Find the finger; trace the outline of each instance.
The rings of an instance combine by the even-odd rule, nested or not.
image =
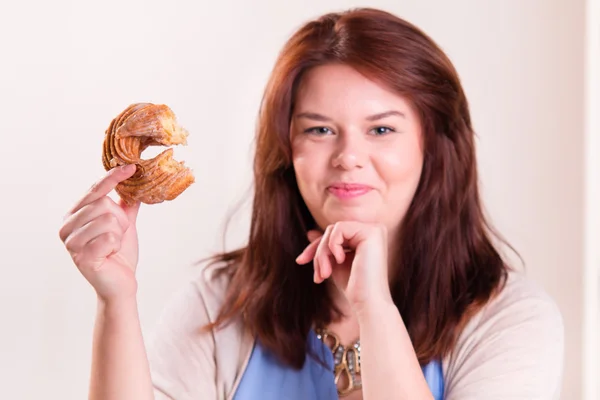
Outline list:
[[[317,257],[314,257],[312,261],[313,261],[313,281],[316,283],[320,283],[321,279],[320,273],[319,272],[320,268],[319,261]]]
[[[314,259],[319,242],[323,235],[323,232],[318,230],[311,230],[307,232],[307,237],[314,246],[312,254],[310,255],[310,259]],[[313,279],[316,284],[319,281],[320,277],[318,274],[318,264],[313,263]]]
[[[317,240],[308,245],[300,255],[296,258],[296,262],[301,265],[303,265],[309,263],[314,258],[319,242],[319,240]]]
[[[345,252],[343,245],[345,241],[343,233],[342,224],[336,223],[330,234],[328,242],[328,246],[330,250],[335,258],[338,264],[343,264],[346,257]]]
[[[311,230],[307,232],[308,241],[313,242],[323,236],[323,232],[315,230]]]
[[[90,263],[96,271],[101,268],[106,258],[120,250],[121,242],[112,232],[106,232],[95,238],[86,244],[82,252],[85,256],[85,262]]]
[[[136,222],[140,207],[141,203],[138,201],[131,205],[129,205],[121,198],[120,197],[119,204],[120,208],[123,210],[127,218],[129,223],[134,223]]]
[[[319,243],[316,253],[315,259],[317,264],[314,269],[317,271],[318,284],[328,278],[331,274],[332,268],[331,264],[330,259],[331,252],[329,248],[328,243],[331,232],[333,228],[333,225],[328,226]]]
[[[87,224],[73,232],[71,236],[69,236],[65,242],[66,248],[71,252],[78,253],[85,247],[87,243],[106,233],[111,233],[120,240],[124,232],[116,218],[113,214],[107,213],[101,215]]]
[[[110,198],[108,196],[104,196],[96,201],[83,207],[67,218],[59,232],[59,236],[63,242],[75,231],[93,220],[104,214],[110,213],[114,214],[118,221],[124,232],[129,227],[130,223],[126,214],[125,211]]]
[[[305,264],[309,262],[314,258],[316,251],[317,247],[322,236],[322,232],[313,230],[307,232],[307,236],[310,243],[296,259],[296,262],[301,265]]]
[[[95,201],[111,192],[117,185],[119,183],[131,177],[135,173],[136,169],[135,164],[130,164],[123,166],[114,168],[109,171],[106,175],[93,185],[80,201],[76,203],[69,213],[70,214],[74,213],[84,206]]]

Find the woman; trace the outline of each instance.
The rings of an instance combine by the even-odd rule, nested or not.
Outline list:
[[[98,293],[98,312],[94,337],[91,399],[333,399],[344,396],[348,399],[556,399],[559,395],[562,374],[563,330],[561,316],[551,298],[507,264],[496,249],[480,203],[474,141],[467,101],[451,62],[431,39],[414,26],[386,12],[369,8],[324,16],[303,26],[284,46],[266,89],[259,118],[254,169],[255,189],[251,227],[247,247],[218,256],[168,306],[146,351],[141,333],[136,300],[137,237],[135,224],[138,208],[114,203],[106,195],[136,170],[130,166],[110,171],[69,213],[59,233],[77,266]]]

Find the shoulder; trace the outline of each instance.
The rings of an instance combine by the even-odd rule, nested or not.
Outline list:
[[[449,399],[471,399],[480,398],[485,393],[487,399],[513,398],[520,399],[558,399],[562,380],[564,349],[564,329],[562,316],[554,300],[537,284],[520,272],[510,272],[506,283],[492,299],[468,321],[459,336],[455,347],[444,363]]]
[[[223,266],[211,264],[199,268],[197,275],[176,291],[172,295],[162,311],[157,324],[157,331],[166,325],[171,329],[187,330],[189,334],[200,331],[202,326],[214,322],[224,301],[229,281]]]
[[[252,341],[245,333],[240,320],[235,320],[221,329],[207,331],[203,329],[207,324],[215,322],[226,295],[229,279],[227,272],[222,265],[212,264],[202,267],[196,277],[175,293],[164,309],[148,342],[148,353],[156,395],[158,399],[201,398],[225,399],[232,392],[243,370],[244,364],[252,346]]]
[[[206,265],[201,268],[198,274],[190,283],[191,288],[195,293],[198,299],[201,299],[207,311],[210,322],[214,322],[219,311],[225,300],[226,293],[229,285],[230,279],[226,265],[216,263]]]
[[[545,326],[555,328],[562,332],[563,324],[562,316],[553,298],[540,286],[521,272],[514,271],[509,273],[505,284],[467,325],[466,329],[470,328],[482,334],[486,332],[488,328],[494,327],[499,328],[520,325],[525,322],[527,326]]]

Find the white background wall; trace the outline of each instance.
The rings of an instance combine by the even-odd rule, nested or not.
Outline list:
[[[600,31],[600,0],[586,0],[586,45],[585,68],[585,140],[584,145],[586,153],[585,162],[585,226],[583,307],[584,311],[583,324],[583,391],[585,398],[594,399],[600,398],[600,344],[600,166]]]
[[[591,348],[593,325],[583,337],[584,291],[595,287],[584,284],[584,253],[589,266],[598,261],[593,246],[584,251],[584,233],[599,230],[583,224],[596,208],[584,210],[585,192],[585,127],[592,127],[592,118],[585,119],[584,37],[586,16],[584,0],[508,0],[498,1],[386,0],[357,2],[341,0],[280,1],[276,0],[165,1],[115,0],[88,2],[57,0],[49,2],[1,2],[0,11],[0,133],[2,140],[0,200],[0,371],[3,399],[86,399],[95,296],[73,265],[57,234],[64,213],[103,172],[101,161],[102,136],[111,119],[130,103],[144,101],[168,104],[191,133],[188,147],[176,149],[176,155],[194,168],[198,181],[174,202],[142,208],[139,218],[141,247],[139,299],[144,330],[150,329],[169,295],[197,272],[190,262],[219,249],[224,218],[238,200],[243,199],[249,186],[254,122],[263,88],[278,51],[288,36],[304,21],[325,12],[365,5],[387,9],[413,22],[430,34],[447,52],[457,66],[471,104],[474,124],[479,136],[479,154],[485,204],[497,226],[525,258],[528,274],[547,289],[565,315],[567,346],[563,399],[583,399],[583,373],[593,374],[594,357],[588,357],[584,372],[582,355]],[[245,206],[234,221],[229,243],[240,243],[246,232],[248,210]],[[594,315],[590,303],[586,316]]]

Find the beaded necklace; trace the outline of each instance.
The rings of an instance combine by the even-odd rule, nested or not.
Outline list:
[[[338,391],[338,395],[342,397],[362,387],[362,383],[360,375],[360,339],[358,339],[352,344],[348,346],[342,345],[338,336],[324,329],[316,330],[318,340],[322,341],[331,349],[334,359],[334,369],[335,383]],[[341,377],[345,377],[346,385],[340,388],[338,385]]]

